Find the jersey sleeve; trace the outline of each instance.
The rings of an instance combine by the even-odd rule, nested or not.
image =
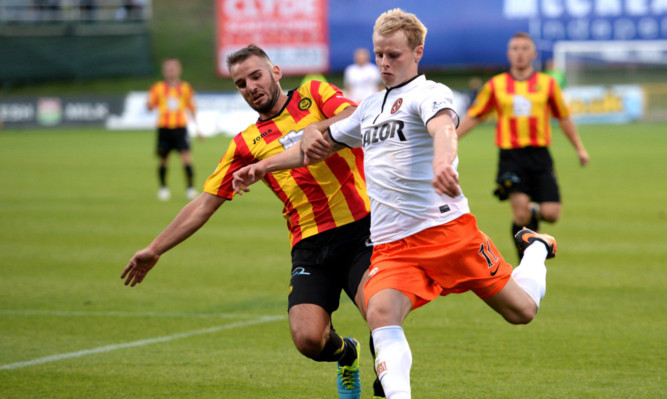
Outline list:
[[[447,110],[450,114],[456,126],[459,124],[459,117],[454,108],[454,98],[452,90],[443,84],[437,83],[431,83],[421,94],[420,92],[421,101],[417,103],[419,107],[418,111],[425,125],[427,124],[429,120],[436,116],[440,111]]]
[[[258,161],[250,152],[241,132],[232,140],[214,172],[209,176],[204,185],[204,191],[231,201],[235,194],[232,184],[233,174],[242,167]]]
[[[190,110],[194,116],[195,112],[196,114],[196,106],[194,100],[194,91],[192,87],[189,83],[186,83],[187,94],[186,95],[185,102],[186,108]]]
[[[345,97],[340,89],[334,85],[329,83],[313,80],[305,84],[310,84],[309,90],[318,107],[327,118],[330,118],[336,115],[349,106],[355,106],[355,102]]]
[[[493,108],[494,101],[492,80],[488,80],[483,86],[478,93],[472,104],[468,110],[467,115],[474,118],[482,118],[488,114]]]
[[[566,118],[570,115],[569,109],[565,101],[561,88],[553,78],[550,78],[549,87],[549,98],[548,102],[554,117],[559,119]]]
[[[329,127],[329,132],[333,141],[342,145],[352,148],[357,148],[362,146],[361,123],[361,117],[362,113],[361,108],[357,108],[350,116],[335,123]]]
[[[147,102],[149,107],[152,109],[154,107],[158,105],[158,95],[159,83],[154,83],[151,87],[149,91],[148,98]]]

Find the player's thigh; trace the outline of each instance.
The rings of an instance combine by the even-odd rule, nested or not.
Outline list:
[[[420,307],[441,295],[441,290],[421,267],[420,257],[428,256],[422,248],[409,242],[411,237],[379,245],[374,246],[368,279],[364,287],[364,297],[367,307],[373,296],[384,290],[391,289],[401,292],[410,300],[413,309]]]
[[[526,163],[525,157],[522,151],[518,150],[500,150],[496,179],[497,190],[496,194],[501,201],[506,199],[513,193],[517,192],[529,194],[530,189],[525,167]]]
[[[491,297],[484,299],[485,303],[506,319],[509,322],[515,324],[523,324],[532,320],[537,312],[537,306],[533,300],[516,282],[513,278],[510,278],[502,289],[496,294]]]
[[[511,275],[512,267],[504,259],[490,238],[478,228],[474,214],[465,214],[445,224],[425,230],[413,236],[419,238],[423,258],[420,262],[420,267],[441,289],[441,295],[465,292],[471,290],[477,295],[483,298],[491,297],[501,290]]]
[[[539,171],[533,179],[534,193],[533,197],[534,201],[541,204],[550,202],[559,203],[561,199],[560,192],[554,169],[546,168]]]
[[[169,129],[163,128],[159,128],[157,133],[156,148],[156,153],[158,157],[162,159],[166,159],[169,153],[173,148],[171,140],[170,133]]]
[[[325,263],[326,243],[327,235],[319,234],[303,240],[296,244],[292,250],[292,267],[288,301],[288,309],[296,305],[305,303],[318,305],[331,315],[339,306],[340,294],[343,288],[342,283],[343,279],[340,270]]]
[[[318,305],[307,303],[303,303],[292,306],[289,310],[288,314],[291,333],[295,341],[301,339],[320,340],[330,328],[330,315],[325,309]]]
[[[373,247],[367,244],[370,236],[370,215],[354,222],[336,228],[329,232],[325,232],[322,236],[326,242],[322,244],[323,261],[330,269],[334,270],[337,278],[348,297],[355,303],[363,315],[365,315],[365,304],[363,300],[363,287],[366,281],[373,251]]]
[[[189,151],[191,146],[189,137],[186,128],[180,128],[174,129],[173,142],[174,149],[175,149],[181,153],[185,151]]]

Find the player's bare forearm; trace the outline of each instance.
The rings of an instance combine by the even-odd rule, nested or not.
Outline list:
[[[432,183],[434,187],[439,194],[445,194],[452,197],[457,197],[460,193],[458,174],[452,165],[456,158],[458,137],[453,119],[448,113],[442,112],[428,122],[427,129],[434,139],[434,157],[433,162],[434,178]]]
[[[455,125],[451,115],[445,112],[440,112],[438,115],[430,120],[427,125],[427,129],[429,133],[434,139],[434,164],[442,163],[451,164],[453,163],[457,155],[458,143],[458,138]]]
[[[193,234],[206,223],[214,212],[224,203],[225,199],[209,193],[203,192],[196,198],[185,206],[167,227],[149,246],[153,250],[160,255],[182,242]]]
[[[243,167],[233,174],[233,178],[232,185],[236,193],[241,194],[250,191],[249,186],[264,178],[268,173],[281,170],[292,169],[297,167],[304,166],[304,156],[298,143],[284,151],[255,163]]]
[[[581,140],[576,127],[571,117],[566,117],[568,118],[559,119],[559,123],[563,132],[571,143],[577,152],[578,157],[581,165],[583,166],[587,165],[590,161],[589,156]]]
[[[268,173],[282,170],[291,169],[304,166],[304,158],[299,144],[296,144],[280,153],[270,157],[266,158],[261,161],[264,165],[267,174]]]
[[[157,236],[147,247],[135,253],[121,275],[121,279],[125,278],[125,285],[129,285],[133,286],[141,282],[145,276],[157,262],[162,254],[180,243],[192,235],[203,225],[225,200],[221,198],[208,193],[204,192],[184,207],[164,231]]]
[[[456,130],[458,138],[462,137],[468,133],[479,124],[480,120],[476,118],[466,115],[462,120],[459,126]]]

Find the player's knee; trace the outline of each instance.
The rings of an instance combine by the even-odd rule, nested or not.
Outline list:
[[[512,324],[516,325],[527,324],[531,322],[535,317],[537,313],[537,306],[524,306],[526,307],[515,309],[502,315],[505,319],[505,320]]]
[[[554,223],[560,218],[561,210],[562,209],[559,203],[546,203],[542,205],[540,211],[540,219],[549,223]]]
[[[400,324],[400,318],[393,312],[389,309],[381,307],[374,306],[367,309],[366,317],[369,326],[374,329],[380,326],[392,325],[396,325]]]
[[[299,330],[297,331],[292,331],[292,335],[293,341],[298,351],[307,357],[314,359],[318,357],[324,347],[325,341],[322,333],[317,334],[313,332]]]
[[[541,219],[546,222],[550,223],[554,223],[559,220],[560,214],[560,210],[556,211],[546,212],[541,213]]]

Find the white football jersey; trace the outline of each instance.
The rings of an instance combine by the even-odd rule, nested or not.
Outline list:
[[[371,238],[374,244],[392,242],[434,226],[443,224],[470,212],[466,197],[462,194],[455,198],[437,194],[432,185],[433,175],[433,139],[426,129],[426,123],[442,110],[448,110],[458,126],[458,116],[453,108],[453,93],[447,86],[426,79],[422,74],[399,86],[381,91],[365,99],[351,116],[330,126],[330,133],[333,140],[349,147],[362,147],[364,152],[364,168],[368,192],[371,202]],[[458,156],[452,165],[456,169],[458,165]]]

